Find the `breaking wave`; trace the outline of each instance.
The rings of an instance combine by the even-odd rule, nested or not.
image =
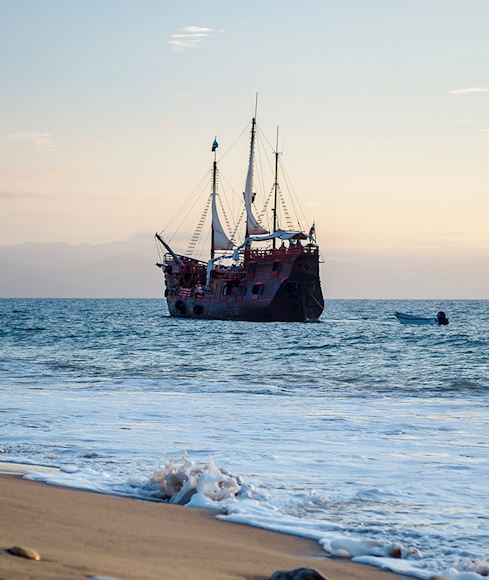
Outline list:
[[[41,482],[116,495],[120,495],[190,507],[210,509],[219,513],[216,518],[316,540],[329,556],[348,559],[354,562],[361,563],[426,580],[440,571],[426,568],[423,562],[423,554],[419,547],[406,545],[391,538],[378,539],[345,536],[341,527],[333,522],[328,523],[317,520],[307,520],[286,513],[275,506],[240,477],[216,465],[211,456],[204,465],[183,456],[170,459],[147,479],[131,478],[125,481],[117,481],[111,476],[87,468],[81,469],[75,466],[67,466],[56,472],[28,472],[24,478]],[[460,560],[446,566],[442,573],[447,580],[480,580],[489,575],[489,562],[484,560]],[[312,491],[301,498],[300,504],[307,508],[323,507],[331,500]]]

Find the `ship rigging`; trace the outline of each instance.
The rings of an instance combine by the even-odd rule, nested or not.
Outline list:
[[[194,234],[185,253],[178,253],[171,246],[171,240],[164,238],[163,232],[155,234],[161,253],[157,265],[163,270],[166,288],[165,293],[170,314],[177,317],[229,320],[266,321],[313,321],[319,319],[324,307],[319,275],[319,248],[316,242],[315,225],[305,234],[298,220],[298,228],[294,228],[279,185],[280,154],[278,144],[279,133],[277,128],[274,156],[274,181],[261,213],[256,214],[254,181],[257,128],[256,111],[251,122],[250,145],[242,208],[232,233],[229,221],[218,191],[219,173],[217,156],[218,142],[215,137],[212,147],[213,158],[211,176],[211,191]],[[211,214],[210,235],[210,258],[206,261],[192,256],[198,247],[209,209]],[[273,200],[271,228],[264,227],[263,222],[267,214],[267,206],[272,196]],[[244,218],[244,237],[240,244],[237,240],[240,224]],[[283,229],[280,222],[280,212],[288,227]],[[223,214],[228,232],[223,226],[219,208]]]

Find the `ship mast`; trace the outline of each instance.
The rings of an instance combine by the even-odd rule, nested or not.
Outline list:
[[[246,215],[246,225],[245,240],[251,235],[260,235],[268,233],[266,229],[262,227],[254,215],[252,206],[254,201],[253,182],[254,161],[256,132],[256,125],[257,103],[258,95],[257,93],[255,104],[255,114],[252,119],[251,134],[250,150],[247,174],[246,179],[244,195],[244,200]]]
[[[277,126],[276,137],[275,162],[275,170],[274,193],[274,197],[273,220],[273,228],[272,232],[276,232],[277,228],[277,210],[278,188],[278,161],[279,155],[278,148],[279,126]],[[276,238],[273,238],[273,249],[277,248],[276,247]]]
[[[216,187],[217,177],[217,167],[216,152],[216,148],[213,147],[214,151],[214,155],[212,177],[212,204],[214,208],[216,205],[216,193],[217,185]],[[215,228],[214,219],[211,222],[211,248],[210,255],[212,261],[215,256],[215,241],[214,226]]]
[[[252,165],[252,161],[251,161],[254,150],[255,139],[256,123],[257,110],[258,98],[258,93],[256,93],[255,104],[255,110],[254,115],[252,119],[251,133],[250,152],[250,159],[251,171],[253,171]],[[249,234],[248,220],[246,220],[246,224],[245,239],[248,238]],[[251,178],[252,180],[252,173]]]
[[[212,183],[211,202],[212,210],[211,233],[211,247],[210,249],[211,259],[215,259],[216,250],[228,250],[233,248],[233,244],[224,230],[219,217],[219,213],[217,207],[217,182],[218,172],[216,155],[217,155],[216,150],[218,146],[217,138],[215,138],[211,149],[214,155],[212,170]]]

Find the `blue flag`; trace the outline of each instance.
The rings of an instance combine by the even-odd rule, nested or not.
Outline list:
[[[216,139],[214,139],[212,146],[212,147],[211,151],[214,152],[218,147],[218,143]]]

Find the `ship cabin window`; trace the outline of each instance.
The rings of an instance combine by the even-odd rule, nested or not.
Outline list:
[[[276,273],[275,274],[276,277],[280,272],[282,267],[282,265],[280,262],[276,261],[274,263],[273,261],[272,273]]]
[[[264,284],[260,283],[256,284],[254,284],[252,288],[252,294],[257,295],[262,295],[264,291]]]
[[[232,294],[233,284],[232,282],[228,282],[223,286],[222,293],[222,294],[226,296]]]

